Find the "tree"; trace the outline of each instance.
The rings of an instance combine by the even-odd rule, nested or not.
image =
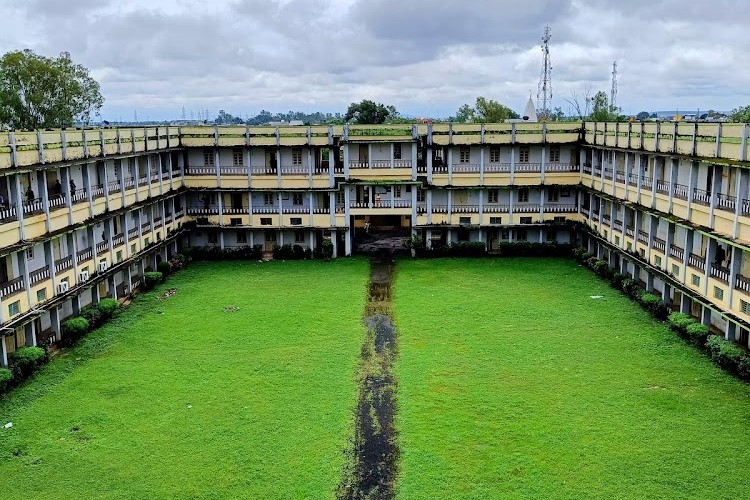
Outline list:
[[[614,121],[618,119],[618,114],[614,108],[609,103],[608,95],[603,91],[598,91],[592,99],[592,111],[589,120],[594,121]]]
[[[649,112],[645,111],[642,111],[638,113],[635,118],[640,121],[648,119],[650,116]]]
[[[479,96],[476,100],[473,108],[466,104],[461,106],[452,121],[460,122],[489,123],[499,123],[512,118],[520,118],[520,115],[506,106],[494,100]]]
[[[581,120],[585,119],[589,115],[589,111],[591,102],[591,95],[592,89],[588,86],[584,89],[582,97],[575,90],[571,90],[571,97],[565,99],[571,107],[571,115]]]
[[[553,121],[561,121],[565,119],[565,115],[562,109],[559,106],[554,108],[554,109],[550,115],[550,119]]]
[[[0,123],[7,123],[18,129],[30,129],[72,126],[77,120],[87,124],[93,115],[97,115],[104,101],[98,82],[89,76],[89,70],[83,66],[72,62],[69,53],[63,52],[56,58],[41,56],[30,50],[7,52],[0,60]]]
[[[361,102],[350,104],[344,117],[344,121],[359,124],[381,124],[386,122],[390,118],[399,116],[394,106],[386,106],[381,103],[376,103],[370,100],[362,100]]]
[[[746,123],[750,123],[750,105],[746,105],[748,106],[740,107],[736,108],[731,111],[729,116],[731,121],[736,122]]]
[[[236,117],[228,113],[223,110],[219,110],[218,117],[214,120],[217,125],[228,125],[243,124],[244,120],[240,117]]]

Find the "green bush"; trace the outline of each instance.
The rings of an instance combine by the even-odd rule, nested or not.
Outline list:
[[[108,321],[113,317],[120,306],[119,302],[115,299],[111,298],[105,298],[100,301],[97,305],[97,309],[98,308],[104,321]]]
[[[692,324],[696,323],[696,321],[691,315],[679,312],[674,312],[669,315],[668,321],[672,330],[685,337],[687,332],[686,331],[687,327]]]
[[[592,268],[595,273],[600,276],[604,277],[606,274],[608,268],[608,264],[607,261],[603,260],[596,260],[593,264]]]
[[[91,329],[97,328],[99,326],[105,321],[101,311],[96,304],[90,304],[80,309],[80,316],[84,318],[88,321],[89,327]]]
[[[595,256],[592,255],[585,260],[585,264],[590,268],[593,269],[593,268],[595,264],[599,259]]]
[[[583,262],[585,262],[594,257],[593,253],[589,252],[585,252],[581,257]]]
[[[619,272],[614,272],[611,278],[611,282],[614,287],[618,289],[622,290],[623,282],[626,278],[627,280],[627,275]]]
[[[143,280],[143,287],[144,291],[148,291],[153,289],[157,284],[163,281],[163,274],[157,271],[157,272],[152,271],[144,273]]]
[[[587,250],[583,247],[577,247],[572,250],[575,260],[581,263],[585,260],[584,256],[587,252]]]
[[[173,256],[170,260],[171,268],[172,272],[174,272],[182,269],[192,260],[190,256],[184,254],[178,253]]]
[[[8,390],[11,385],[13,381],[13,373],[10,369],[4,368],[0,368],[0,394],[1,394]]]
[[[642,294],[643,290],[640,285],[637,281],[629,278],[627,278],[622,281],[622,290],[629,296],[633,299],[638,300]]]
[[[90,324],[86,318],[79,316],[66,320],[62,325],[62,337],[63,345],[72,345],[77,340],[83,337],[90,329]]]
[[[157,271],[162,273],[163,276],[167,276],[172,273],[172,264],[168,261],[161,261],[157,266]]]
[[[47,360],[47,353],[43,348],[37,347],[22,347],[13,352],[9,358],[9,362],[15,376],[20,379],[28,377],[40,368]]]
[[[701,347],[705,346],[708,337],[710,333],[710,329],[707,326],[697,322],[693,322],[685,327],[685,335],[687,340],[688,340],[693,344]]]
[[[332,258],[334,250],[333,243],[330,239],[324,239],[322,243],[322,254],[323,258],[327,260]]]
[[[720,367],[736,375],[745,380],[750,380],[750,355],[734,342],[728,341],[717,335],[710,335],[706,343],[706,347],[712,358]]]

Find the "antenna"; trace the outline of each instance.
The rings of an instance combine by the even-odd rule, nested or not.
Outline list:
[[[181,118],[183,121],[186,120],[186,113],[185,106],[182,106],[182,109]]]
[[[539,112],[540,118],[549,116],[549,107],[551,104],[552,95],[551,76],[552,69],[549,52],[549,41],[551,37],[550,31],[550,27],[546,25],[541,46],[543,58],[542,68],[538,88],[537,101],[539,106]]]
[[[611,110],[616,111],[617,109],[616,105],[617,93],[617,61],[614,61],[612,67],[612,76],[610,98],[610,104]]]

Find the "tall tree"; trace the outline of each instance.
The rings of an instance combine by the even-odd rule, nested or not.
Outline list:
[[[98,82],[89,76],[89,70],[83,66],[72,62],[69,53],[63,52],[56,58],[41,56],[30,50],[7,52],[0,60],[0,123],[7,123],[18,129],[29,129],[70,126],[78,120],[87,123],[96,115],[104,102]]]
[[[594,121],[613,121],[617,119],[617,113],[610,105],[608,95],[603,91],[599,91],[592,97],[592,111],[589,120]]]
[[[453,119],[453,121],[460,122],[489,123],[498,123],[513,118],[520,118],[520,115],[508,107],[494,100],[479,96],[476,100],[473,108],[467,104],[462,105]]]
[[[369,100],[362,100],[361,102],[350,104],[344,117],[344,121],[359,124],[381,124],[386,122],[390,118],[399,117],[395,107],[389,106]]]
[[[750,123],[750,105],[746,105],[748,106],[739,107],[732,110],[729,116],[731,121],[735,122]]]

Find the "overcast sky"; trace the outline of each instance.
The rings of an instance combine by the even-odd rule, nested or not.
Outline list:
[[[49,56],[68,50],[75,61],[86,65],[101,84],[106,103],[101,113],[106,120],[131,119],[135,109],[141,119],[179,118],[183,107],[189,112],[207,109],[213,118],[220,108],[242,116],[266,109],[273,111],[303,110],[344,111],[350,102],[367,98],[394,105],[405,115],[447,116],[479,95],[498,100],[521,112],[531,91],[535,98],[541,69],[541,36],[546,23],[551,26],[553,104],[568,113],[571,90],[582,94],[586,88],[609,91],[612,61],[617,60],[619,69],[618,104],[628,113],[651,110],[711,108],[725,110],[750,103],[750,49],[748,0],[174,0],[0,0],[4,23],[0,35],[0,52],[28,48]]]

